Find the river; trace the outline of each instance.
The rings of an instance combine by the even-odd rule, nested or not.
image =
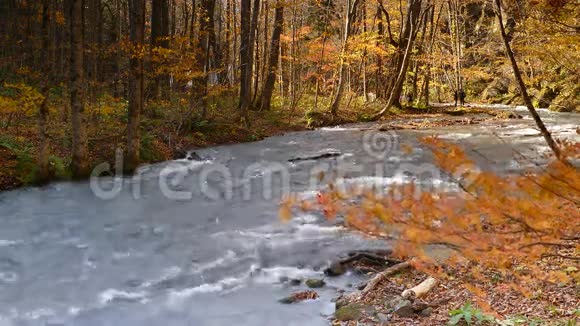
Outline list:
[[[323,269],[338,255],[356,249],[387,248],[390,244],[362,238],[315,214],[300,213],[289,223],[283,224],[278,217],[278,205],[283,192],[292,191],[303,197],[313,197],[319,185],[313,185],[319,170],[341,171],[339,184],[385,186],[415,178],[426,185],[453,187],[452,182],[443,176],[434,176],[431,154],[417,142],[418,137],[435,134],[477,151],[476,160],[482,166],[506,174],[544,161],[540,154],[548,149],[522,107],[514,109],[525,119],[436,128],[432,130],[407,130],[378,134],[370,130],[373,124],[359,124],[292,133],[252,143],[213,147],[197,151],[204,161],[179,160],[143,167],[135,178],[116,179],[103,178],[92,181],[55,183],[41,188],[24,188],[0,194],[0,325],[271,325],[327,325],[334,308],[331,300],[340,289],[348,290],[362,278],[352,274],[326,279],[328,285],[319,291],[320,299],[289,305],[278,304],[279,299],[306,286],[288,286],[285,278],[321,278]],[[580,114],[552,113],[541,109],[541,115],[555,136],[580,140],[576,130],[580,122]],[[532,158],[530,162],[514,160],[514,148]],[[415,149],[409,156],[401,148],[402,143]],[[322,158],[300,160],[322,154]]]

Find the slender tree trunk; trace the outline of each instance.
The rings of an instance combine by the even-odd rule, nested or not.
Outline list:
[[[410,59],[412,47],[416,36],[420,17],[422,0],[410,0],[408,4],[407,15],[403,29],[403,32],[399,42],[399,50],[395,56],[397,74],[392,84],[388,101],[384,108],[374,116],[374,119],[378,119],[393,105],[400,107],[399,99],[401,95]],[[405,47],[403,51],[403,46]]]
[[[129,82],[129,98],[128,115],[127,138],[127,154],[126,163],[123,170],[127,173],[131,173],[137,168],[140,162],[140,118],[143,111],[144,103],[143,57],[140,54],[144,45],[145,4],[144,0],[129,0],[130,22],[130,40],[133,47],[137,51],[131,57],[130,61]]]
[[[85,100],[84,79],[84,57],[83,53],[84,49],[83,20],[83,0],[70,0],[70,17],[71,21],[70,26],[71,49],[70,64],[70,91],[72,131],[72,153],[71,170],[73,178],[83,178],[89,175],[88,152],[88,142],[86,130]]]
[[[245,121],[247,117],[247,111],[250,107],[251,77],[252,66],[251,57],[251,50],[253,45],[251,36],[251,0],[241,0],[240,19],[240,26],[241,30],[240,35],[240,68],[241,72],[240,85],[240,100],[239,105],[241,117]]]
[[[200,4],[200,9],[198,14],[199,20],[199,31],[197,41],[194,41],[194,45],[196,56],[196,61],[195,70],[197,77],[193,78],[191,92],[192,92],[190,105],[192,110],[196,108],[201,118],[204,119],[207,112],[207,102],[206,104],[208,89],[208,62],[209,40],[212,27],[211,24],[213,20],[208,18],[214,14],[214,10],[215,0],[202,0]]]
[[[430,101],[430,88],[431,74],[431,70],[433,63],[433,52],[435,39],[436,27],[438,24],[441,13],[441,7],[437,17],[436,23],[434,23],[435,5],[433,5],[431,9],[430,20],[430,31],[429,36],[430,40],[429,49],[429,58],[426,70],[425,77],[425,82],[423,94],[424,96],[424,100],[426,107],[429,107]]]
[[[166,48],[169,46],[168,41],[169,21],[168,0],[152,0],[151,23],[151,36],[150,40],[151,46],[151,61],[152,69],[155,70],[160,63],[154,61],[154,48],[160,47],[161,48]],[[161,74],[153,77],[151,88],[152,98],[160,98],[167,99],[169,86],[169,77],[165,74]]]
[[[363,87],[363,94],[365,102],[365,103],[369,102],[368,94],[367,89],[367,67],[366,63],[367,59],[367,53],[366,46],[363,53],[362,63]],[[362,19],[363,28],[363,32],[366,36],[367,30],[367,25],[366,21],[367,17],[366,8],[366,2],[363,2]]]
[[[352,32],[352,24],[356,17],[356,13],[360,0],[348,0],[347,5],[347,12],[345,26],[345,31],[341,53],[340,63],[339,70],[338,83],[334,97],[330,107],[330,111],[332,115],[336,115],[338,111],[339,106],[344,93],[345,76],[347,72],[347,66],[344,57],[348,50],[348,43],[350,36]]]
[[[49,111],[48,110],[48,102],[50,77],[52,73],[52,61],[42,63],[42,69],[44,76],[43,80],[42,93],[44,97],[39,109],[38,116],[38,129],[40,141],[39,143],[37,157],[38,170],[37,181],[42,184],[48,182],[50,177],[49,164],[49,139],[47,127]],[[48,27],[50,14],[49,13],[49,4],[50,0],[43,0],[42,7],[42,37],[43,49],[47,49],[50,47],[49,32]]]
[[[268,68],[266,80],[263,86],[262,93],[257,106],[260,110],[269,110],[271,105],[271,99],[275,84],[278,61],[280,50],[280,39],[284,20],[283,16],[284,8],[281,0],[277,0],[276,2],[274,26],[270,48],[270,51],[268,63]]]
[[[535,122],[546,142],[558,159],[562,160],[566,159],[562,155],[561,150],[552,137],[534,107],[531,99],[527,91],[527,88],[524,82],[516,60],[508,39],[503,21],[502,8],[501,0],[495,0],[496,8],[496,16],[497,16],[500,29],[500,33],[504,44],[506,53],[509,59],[523,99],[529,112],[532,116]]]
[[[249,69],[245,72],[249,75],[247,78],[250,83],[249,88],[249,94],[250,98],[249,107],[250,109],[252,104],[251,99],[252,93],[257,91],[256,89],[252,89],[253,73],[255,71],[259,68],[254,66],[255,62],[254,57],[255,41],[257,37],[257,29],[259,20],[260,4],[260,0],[253,0],[252,20],[250,26],[250,32],[248,49],[249,53]],[[257,73],[255,76],[257,77]]]

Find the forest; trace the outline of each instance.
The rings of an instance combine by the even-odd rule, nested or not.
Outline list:
[[[577,111],[580,106],[578,71],[578,6],[575,1],[557,0],[527,1],[424,1],[307,0],[275,1],[157,0],[153,1],[93,0],[51,0],[41,1],[3,0],[0,15],[1,46],[0,53],[0,109],[3,188],[60,178],[85,178],[93,166],[103,161],[113,161],[115,148],[122,148],[126,154],[124,170],[130,172],[141,163],[171,159],[175,153],[189,148],[242,140],[252,141],[278,132],[347,122],[376,120],[407,108],[428,109],[432,103],[452,102],[459,92],[471,102],[526,105],[560,111]],[[513,76],[513,64],[518,66],[517,78]]]

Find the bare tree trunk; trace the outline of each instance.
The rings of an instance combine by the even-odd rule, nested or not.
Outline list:
[[[208,18],[214,14],[214,10],[215,0],[202,0],[199,12],[199,33],[198,38],[194,45],[195,46],[196,60],[195,70],[197,77],[193,78],[192,83],[190,108],[192,109],[197,108],[200,117],[204,119],[207,112],[207,102],[206,104],[208,89],[208,60],[209,42],[213,19]]]
[[[271,105],[271,98],[273,93],[276,77],[276,73],[280,49],[280,39],[284,20],[283,16],[284,8],[281,0],[277,0],[276,2],[274,26],[270,48],[267,77],[263,87],[262,93],[257,106],[261,110],[269,110]]]
[[[144,103],[143,57],[139,55],[132,55],[130,61],[129,84],[129,96],[127,136],[127,156],[124,170],[127,174],[133,172],[138,166],[140,162],[140,118],[143,111]],[[136,54],[140,53],[144,43],[145,5],[144,0],[129,0],[130,22],[130,40],[132,45],[136,51]]]
[[[431,74],[431,70],[433,63],[433,53],[435,38],[436,30],[436,26],[438,25],[442,7],[440,9],[437,18],[436,23],[434,23],[435,5],[433,5],[431,9],[430,20],[430,32],[429,39],[430,37],[429,54],[429,59],[426,70],[425,77],[425,82],[423,94],[424,96],[424,100],[426,107],[429,107],[430,101],[430,88]]]
[[[153,57],[153,51],[155,47],[168,48],[169,44],[168,40],[169,22],[168,0],[152,0],[151,25],[151,36],[150,40],[151,46],[151,57]],[[153,98],[160,98],[167,99],[169,86],[169,77],[165,74],[153,77],[151,89]],[[152,68],[155,69],[158,63],[152,60]]]
[[[249,66],[246,72],[249,76],[247,78],[250,83],[249,88],[249,95],[251,100],[252,93],[257,91],[256,89],[252,89],[253,72],[259,68],[254,66],[255,63],[254,58],[254,49],[255,41],[257,37],[257,29],[259,20],[260,4],[260,0],[253,0],[252,19],[250,25],[250,32],[248,49],[249,53]],[[252,103],[250,99],[249,106],[250,108]]]
[[[350,36],[352,32],[352,24],[356,17],[356,13],[358,5],[361,0],[348,0],[347,5],[347,12],[345,26],[345,31],[341,53],[339,72],[338,81],[334,98],[330,107],[330,112],[334,115],[336,115],[344,92],[345,76],[347,72],[347,66],[344,57],[348,49],[348,43]]]
[[[84,57],[83,53],[84,49],[83,20],[83,0],[70,0],[69,16],[71,20],[70,27],[71,48],[70,71],[70,91],[72,130],[72,153],[71,170],[73,178],[83,178],[89,175],[88,152],[88,142],[86,130],[85,101],[84,78]]]
[[[527,88],[522,77],[513,52],[509,43],[503,21],[501,0],[495,0],[496,8],[496,17],[497,15],[501,36],[505,47],[506,53],[510,60],[514,75],[517,81],[522,97],[523,98],[527,108],[548,145],[559,160],[564,160],[560,149],[553,139],[534,107],[531,99],[527,91]]]
[[[414,42],[418,26],[421,9],[422,0],[410,0],[408,4],[407,15],[403,29],[402,35],[398,43],[399,47],[395,60],[397,64],[396,67],[397,75],[392,84],[388,102],[382,110],[373,117],[375,120],[379,118],[393,105],[400,107],[399,99],[401,95],[410,59],[412,46]],[[403,46],[405,47],[403,51]]]
[[[52,61],[42,63],[43,72],[44,76],[43,80],[42,93],[44,97],[39,109],[38,116],[38,129],[40,141],[38,148],[37,159],[38,171],[37,180],[36,181],[42,184],[48,182],[50,177],[49,164],[49,138],[47,128],[48,117],[49,113],[48,108],[49,84],[49,77],[53,72],[51,68],[52,66]],[[43,0],[42,7],[42,37],[43,49],[49,49],[49,32],[48,28],[49,20],[49,4],[50,0]]]
[[[251,62],[251,49],[253,45],[251,37],[251,0],[241,0],[240,19],[240,26],[241,30],[240,35],[240,68],[241,72],[240,85],[240,99],[239,106],[241,118],[247,121],[247,111],[250,105],[250,95],[252,63]]]

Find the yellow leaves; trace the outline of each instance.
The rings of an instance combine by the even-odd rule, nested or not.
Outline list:
[[[411,155],[413,153],[413,149],[410,145],[406,144],[402,144],[401,146],[401,150],[407,155]]]
[[[292,206],[294,203],[294,199],[290,197],[288,197],[283,199],[280,205],[279,210],[279,218],[284,222],[289,222],[292,218]]]
[[[26,115],[33,115],[44,99],[44,96],[34,88],[24,83],[14,83],[16,84],[5,83],[3,92],[0,93],[0,113],[22,113]]]

